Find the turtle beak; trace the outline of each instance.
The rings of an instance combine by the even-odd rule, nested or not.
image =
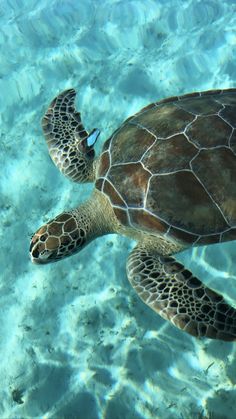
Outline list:
[[[31,262],[35,264],[41,264],[45,263],[39,256],[39,252],[37,248],[37,245],[31,245],[30,248],[30,254]]]
[[[31,262],[37,264],[35,263],[39,263],[39,261],[37,257],[38,255],[38,253],[36,249],[34,249],[35,245],[38,242],[35,240],[35,236],[33,236],[31,240],[29,251],[31,260]]]
[[[45,244],[41,241],[40,240],[40,236],[37,235],[37,232],[33,237],[30,244],[30,248],[29,250],[30,254],[31,262],[35,264],[45,264],[51,262],[51,259],[55,252],[47,250],[45,247]]]

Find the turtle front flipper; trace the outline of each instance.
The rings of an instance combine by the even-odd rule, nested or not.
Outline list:
[[[127,266],[128,277],[131,284],[144,302],[165,319],[170,321],[176,326],[194,336],[199,337],[206,337],[214,339],[219,339],[227,341],[236,340],[236,310],[228,305],[222,297],[214,291],[202,284],[200,280],[195,277],[172,257],[165,257],[142,245],[138,245],[131,253],[128,259]]]
[[[69,89],[58,95],[51,103],[47,111],[42,119],[42,129],[48,145],[50,155],[55,164],[61,172],[75,182],[85,182],[94,181],[95,174],[94,165],[95,152],[93,148],[100,132],[96,129],[92,130],[91,134],[87,133],[82,124],[80,113],[76,111],[74,105],[76,93],[74,89]]]

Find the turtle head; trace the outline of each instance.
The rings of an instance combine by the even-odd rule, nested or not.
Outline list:
[[[55,262],[63,258],[73,255],[81,250],[94,239],[105,234],[114,232],[113,219],[113,210],[108,200],[100,192],[95,189],[91,197],[84,203],[77,208],[71,211],[67,211],[59,215],[37,230],[31,239],[30,250],[30,254],[32,262],[40,264]]]
[[[61,259],[69,256],[81,250],[86,243],[86,229],[78,225],[78,221],[75,215],[71,212],[67,212],[60,215],[37,230],[32,238],[30,246],[30,255],[33,263],[44,264],[57,261]]]

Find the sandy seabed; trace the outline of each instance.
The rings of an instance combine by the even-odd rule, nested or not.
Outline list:
[[[100,128],[101,134],[97,152],[101,150],[102,144],[124,119],[152,101],[188,92],[236,86],[236,36],[236,6],[234,1],[143,0],[65,1],[7,0],[1,5],[0,22],[0,45],[2,53],[0,71],[0,119],[1,127],[0,160],[1,173],[0,188],[1,241],[0,304],[0,417],[4,419],[32,418],[85,419],[189,419],[193,418],[230,419],[236,416],[236,360],[234,344],[207,340],[198,341],[165,322],[140,301],[126,279],[125,260],[134,243],[124,238],[110,235],[96,240],[78,255],[50,266],[35,266],[30,263],[28,250],[31,234],[42,224],[65,209],[75,207],[89,196],[93,186],[73,184],[62,176],[50,160],[40,127],[40,120],[50,100],[62,90],[73,86],[78,92],[77,105],[87,129]],[[207,284],[223,293],[233,305],[236,300],[236,268],[234,264],[234,243],[188,250],[178,258]]]

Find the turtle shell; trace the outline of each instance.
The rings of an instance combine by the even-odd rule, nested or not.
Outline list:
[[[236,239],[236,88],[227,90],[216,90],[169,98],[149,105],[125,121],[104,144],[97,175],[96,188],[108,196],[118,220],[125,226],[145,231],[152,234],[162,235],[186,244],[204,244]]]

